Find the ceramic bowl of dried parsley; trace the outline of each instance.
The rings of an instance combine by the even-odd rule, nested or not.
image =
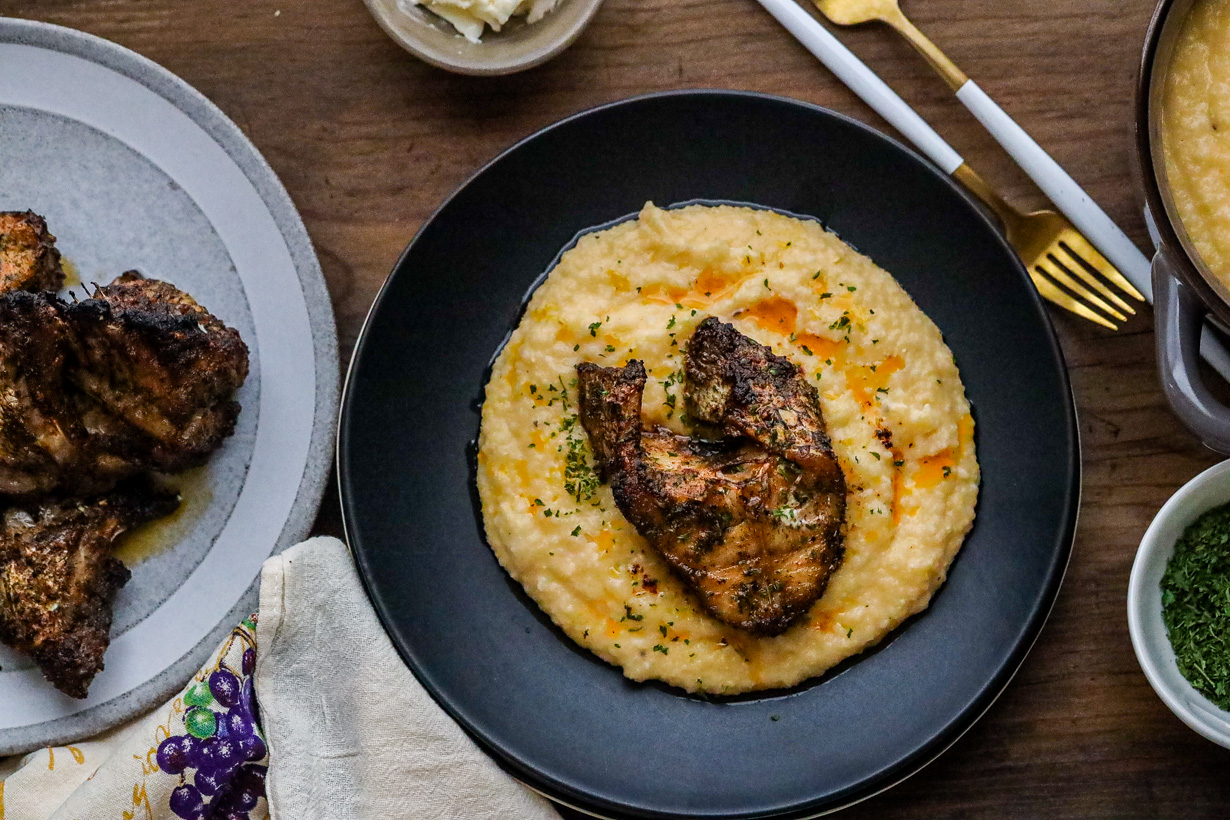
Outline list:
[[[1174,714],[1201,736],[1230,749],[1230,460],[1208,469],[1186,484],[1163,506],[1144,535],[1132,568],[1128,596],[1129,630],[1138,661],[1153,688]]]

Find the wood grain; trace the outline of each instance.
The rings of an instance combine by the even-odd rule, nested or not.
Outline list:
[[[728,87],[782,94],[824,105],[886,127],[786,34],[753,0],[609,0],[575,46],[552,63],[522,75],[496,79],[461,78],[422,65],[388,40],[356,0],[0,0],[0,14],[46,20],[104,36],[159,62],[198,88],[239,124],[276,169],[301,212],[323,263],[337,314],[343,361],[347,361],[366,308],[407,241],[450,191],[503,148],[552,121],[600,103],[650,91],[695,87]],[[1160,397],[1147,315],[1115,335],[1057,313],[1055,321],[1072,374],[1083,439],[1085,474],[1080,528],[1068,576],[1047,628],[1012,684],[976,726],[923,773],[846,813],[851,817],[1216,817],[1230,811],[1230,755],[1187,730],[1153,694],[1135,661],[1128,637],[1124,601],[1133,550],[1156,510],[1179,485],[1217,460],[1181,428]],[[1145,236],[1133,174],[1133,93],[1140,45],[1153,4],[1148,0],[907,0],[907,9],[926,32],[1038,139],[1143,247]],[[1023,206],[1042,206],[1042,197],[901,40],[873,26],[840,35],[985,175]],[[340,533],[337,500],[328,498],[317,527],[321,532]]]

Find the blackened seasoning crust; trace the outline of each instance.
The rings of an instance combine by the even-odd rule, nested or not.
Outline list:
[[[600,478],[611,485],[618,508],[693,590],[706,610],[723,622],[759,635],[777,635],[791,626],[818,600],[842,559],[846,488],[844,478],[827,436],[817,394],[795,365],[714,318],[703,321],[691,339],[685,366],[687,381],[684,391],[690,414],[722,431],[720,442],[679,435],[664,428],[644,429],[640,410],[647,372],[635,359],[622,368],[605,368],[585,362],[577,366],[581,423],[589,436]]]
[[[0,212],[0,293],[18,290],[29,291],[59,291],[63,286],[65,277],[61,264],[61,257],[55,246],[55,237],[49,233],[44,219],[36,214],[28,212]]]
[[[130,572],[112,554],[113,543],[126,530],[174,511],[179,503],[175,494],[161,491],[143,482],[129,484],[104,495],[83,500],[67,499],[6,508],[0,518],[0,642],[30,655],[53,685],[73,697],[84,698],[95,675],[103,668],[103,655],[109,643],[113,601],[118,590],[129,580]]]
[[[91,299],[67,302],[50,293],[13,292],[0,295],[0,495],[27,496],[55,491],[93,493],[105,491],[121,480],[149,469],[170,473],[202,463],[233,431],[240,408],[233,397],[248,373],[248,350],[239,335],[174,286],[128,273],[107,286],[96,288]]]

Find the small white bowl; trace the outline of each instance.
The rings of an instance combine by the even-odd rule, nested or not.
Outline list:
[[[509,74],[527,69],[545,62],[566,49],[580,34],[597,12],[603,0],[559,0],[557,7],[535,23],[526,23],[523,18],[515,17],[500,32],[486,31],[480,43],[472,43],[459,34],[448,22],[423,8],[394,0],[365,0],[368,9],[385,32],[403,48],[428,63],[456,73],[485,76]]]
[[[1230,460],[1207,469],[1184,485],[1160,510],[1144,535],[1133,564],[1128,591],[1128,617],[1131,639],[1140,665],[1154,690],[1177,717],[1202,736],[1226,748],[1230,748],[1230,714],[1214,705],[1190,685],[1179,670],[1163,621],[1160,582],[1179,537],[1199,516],[1213,508],[1230,502]]]

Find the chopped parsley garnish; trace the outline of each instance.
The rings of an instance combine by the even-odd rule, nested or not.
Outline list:
[[[589,330],[591,337],[596,337],[597,330],[602,326],[602,322],[594,322],[589,325]]]
[[[771,513],[775,518],[787,522],[792,522],[797,520],[797,509],[786,505],[773,509]]]
[[[680,369],[669,374],[667,378],[660,383],[666,393],[665,403],[668,409],[667,414],[668,419],[672,418],[676,410],[677,403],[677,399],[676,395],[670,392],[671,388],[677,384],[681,384],[684,380],[684,372]]]
[[[599,486],[599,480],[589,461],[584,433],[578,422],[577,414],[567,416],[561,421],[560,430],[566,435],[566,445],[564,479],[565,490],[579,503],[586,501],[593,497]]]
[[[657,644],[653,647],[653,651],[660,652],[665,655],[665,654],[669,654],[669,648],[668,648],[661,644]]]
[[[580,535],[582,529],[579,524],[571,533],[571,537],[576,537]]]
[[[1194,688],[1222,709],[1230,711],[1230,505],[1223,505],[1205,513],[1186,529],[1177,542],[1160,584],[1163,608],[1162,615],[1179,670]]]

